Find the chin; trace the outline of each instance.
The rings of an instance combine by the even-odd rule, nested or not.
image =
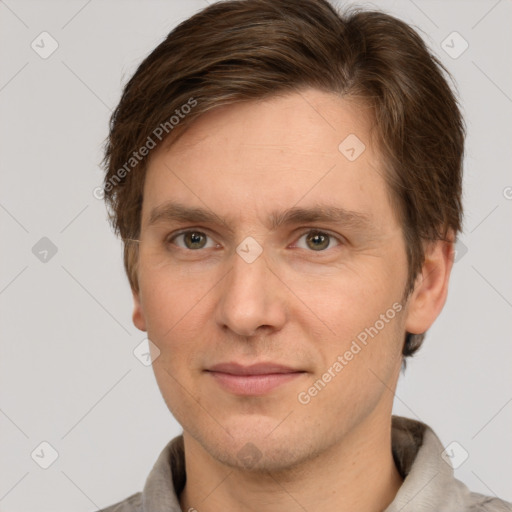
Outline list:
[[[281,442],[273,443],[263,439],[261,443],[255,443],[250,441],[241,444],[241,448],[235,449],[232,445],[210,450],[210,455],[223,464],[233,469],[253,473],[271,473],[287,472],[299,466],[310,459],[310,455],[305,453],[301,453],[296,443],[290,443],[290,445],[285,445]]]

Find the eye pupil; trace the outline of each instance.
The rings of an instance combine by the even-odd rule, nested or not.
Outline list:
[[[184,238],[186,246],[190,249],[196,249],[204,247],[206,242],[206,238],[203,233],[197,232],[189,232],[185,234]]]
[[[329,246],[329,236],[319,233],[311,233],[307,238],[307,242],[308,246],[314,250],[323,250]]]

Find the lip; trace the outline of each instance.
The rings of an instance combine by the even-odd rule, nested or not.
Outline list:
[[[245,395],[254,396],[266,394],[278,387],[295,379],[306,373],[305,371],[294,369],[286,366],[273,363],[259,363],[248,366],[244,366],[237,363],[223,363],[214,366],[207,370],[208,374],[222,387],[227,391],[237,395]]]
[[[234,375],[256,375],[277,374],[292,373],[302,371],[284,365],[268,362],[261,362],[246,366],[233,362],[223,363],[217,364],[208,369],[207,371],[224,373]]]

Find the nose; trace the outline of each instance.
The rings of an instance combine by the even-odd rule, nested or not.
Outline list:
[[[251,263],[246,262],[238,254],[234,254],[232,270],[227,274],[219,291],[219,299],[216,310],[216,319],[219,325],[230,330],[238,335],[247,337],[261,334],[265,331],[269,333],[280,330],[284,325],[287,317],[283,285],[268,266],[264,254]]]

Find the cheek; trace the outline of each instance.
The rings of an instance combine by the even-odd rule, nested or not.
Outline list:
[[[192,327],[196,324],[192,321],[204,305],[204,299],[215,284],[215,276],[210,272],[194,273],[189,271],[185,272],[177,266],[144,264],[142,259],[139,271],[139,277],[141,304],[149,335],[153,334],[156,339],[165,342],[178,328],[182,330],[185,325]]]
[[[376,269],[368,267],[358,271],[353,270],[307,283],[299,280],[290,284],[297,296],[304,300],[304,305],[296,301],[292,316],[310,346],[315,346],[318,355],[315,379],[321,378],[320,388],[326,380],[334,384],[327,384],[337,397],[345,397],[352,403],[362,398],[362,394],[371,401],[371,397],[382,392],[382,384],[376,375],[386,381],[393,374],[400,359],[405,306],[401,303],[402,291],[402,276],[387,276],[381,267]],[[325,393],[320,401],[329,399],[330,393]]]
[[[160,350],[159,357],[153,361],[153,369],[158,386],[167,405],[178,421],[184,421],[190,408],[197,406],[185,390],[194,390],[195,371],[200,355],[201,347],[197,340],[205,339],[207,328],[204,320],[209,317],[204,308],[208,303],[203,299],[211,287],[184,280],[153,273],[150,277],[147,273],[141,281],[141,295],[148,337]]]
[[[397,378],[401,363],[401,334],[403,327],[403,309],[400,303],[386,304],[386,307],[363,307],[364,314],[353,315],[340,308],[335,316],[338,320],[331,324],[336,333],[317,346],[322,355],[321,364],[307,386],[301,389],[303,401],[311,398],[310,411],[322,411],[322,415],[332,418],[332,421],[351,423],[352,419],[365,416],[373,410],[385,395],[388,399],[386,403],[393,403],[393,394],[392,389]]]
[[[327,274],[307,275],[290,271],[281,275],[296,298],[290,295],[290,304],[294,304],[294,322],[311,324],[314,317],[319,328],[324,327],[324,334],[339,340],[348,340],[353,335],[376,322],[394,303],[401,300],[405,283],[405,272],[397,272],[397,268],[386,268],[387,262],[382,258],[371,257],[356,265],[348,265],[335,269]]]
[[[141,301],[148,337],[160,350],[159,357],[153,361],[153,368],[157,381],[166,401],[169,397],[180,395],[180,384],[187,387],[188,374],[195,344],[190,341],[197,338],[202,323],[198,317],[201,290],[193,291],[177,282],[154,273],[152,276],[146,275],[141,280]]]

